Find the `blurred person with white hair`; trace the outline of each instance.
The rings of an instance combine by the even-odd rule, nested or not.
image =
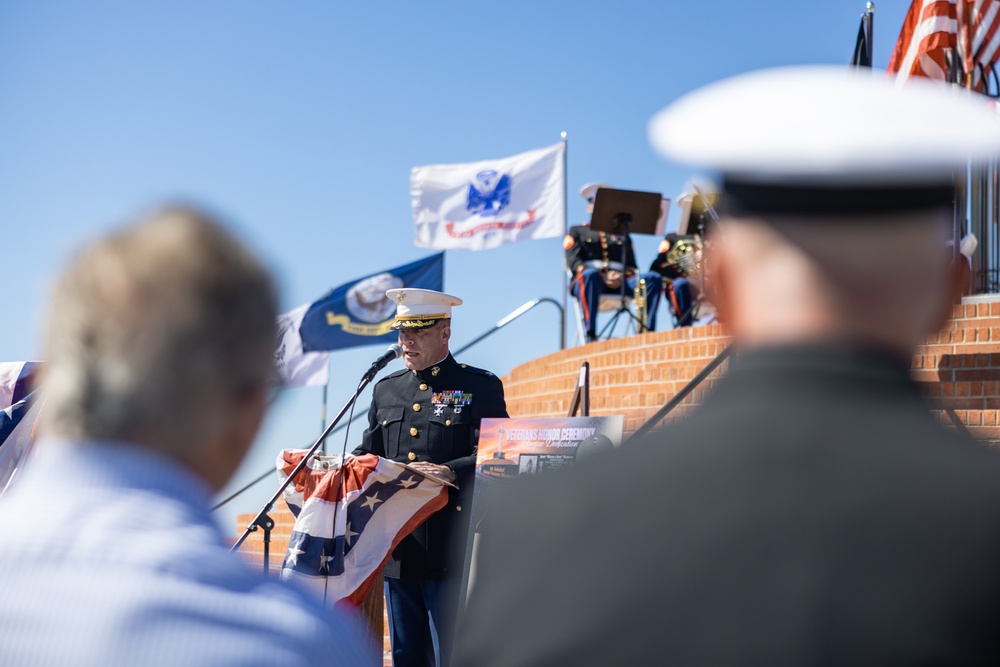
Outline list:
[[[272,376],[278,299],[269,271],[223,227],[198,209],[176,206],[159,211],[97,241],[80,252],[58,278],[48,310],[45,335],[44,405],[35,457],[0,503],[0,591],[0,665],[357,665],[369,658],[339,616],[305,593],[256,572],[230,551],[209,510],[212,497],[228,482],[250,448],[265,413],[266,395]]]

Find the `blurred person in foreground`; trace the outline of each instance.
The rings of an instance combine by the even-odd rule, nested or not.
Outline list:
[[[719,170],[722,182],[721,218],[706,249],[708,294],[736,340],[736,358],[697,412],[651,436],[588,460],[564,474],[537,478],[504,506],[506,521],[485,537],[477,571],[495,575],[477,577],[456,656],[458,665],[625,665],[998,664],[1000,658],[1000,454],[943,427],[929,412],[909,371],[913,352],[949,315],[965,265],[951,254],[952,172],[964,168],[966,158],[985,159],[1000,150],[1000,125],[985,104],[936,84],[910,81],[901,90],[886,81],[836,68],[786,68],[748,74],[695,91],[654,117],[649,128],[654,145],[669,158]]]
[[[302,592],[252,571],[228,546],[208,510],[213,496],[227,483],[253,442],[265,411],[265,396],[272,373],[277,299],[271,276],[258,260],[222,227],[197,210],[173,206],[85,247],[58,278],[48,311],[45,346],[44,404],[36,455],[10,493],[0,501],[0,591],[0,665],[358,665],[370,661],[338,617]]]

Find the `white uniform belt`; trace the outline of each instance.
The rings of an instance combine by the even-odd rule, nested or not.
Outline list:
[[[620,262],[610,261],[606,264],[600,260],[588,260],[583,262],[583,265],[589,268],[602,269],[610,269],[624,272],[625,270],[624,264]]]

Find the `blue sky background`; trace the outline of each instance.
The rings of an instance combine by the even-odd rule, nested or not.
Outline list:
[[[277,271],[286,309],[314,300],[335,285],[431,254],[413,245],[408,180],[411,166],[498,158],[555,143],[568,132],[569,224],[587,218],[577,189],[589,180],[676,197],[692,171],[656,158],[648,144],[645,125],[652,114],[685,92],[729,75],[786,64],[850,62],[864,1],[815,2],[547,2],[515,0],[502,3],[438,2],[243,1],[57,2],[46,0],[0,0],[0,215],[7,282],[0,335],[0,360],[39,359],[39,328],[50,281],[75,247],[159,201],[180,198],[205,204],[224,215]],[[467,301],[454,315],[453,350],[477,336],[520,305],[539,296],[562,300],[561,239],[549,239],[475,253],[448,252],[445,262],[445,289]],[[279,448],[307,446],[320,431],[320,388],[284,391],[230,491],[269,469]],[[558,312],[545,304],[463,355],[461,361],[506,374],[515,366],[558,349]],[[330,415],[339,409],[372,359],[385,349],[380,345],[334,353],[331,360]],[[875,68],[885,69],[910,2],[879,0],[875,17]],[[219,515],[226,529],[236,533],[234,513],[257,510],[276,485],[268,480]],[[658,239],[636,237],[640,265],[649,265]],[[350,439],[352,448],[362,433],[357,422]],[[678,224],[673,210],[667,228]]]

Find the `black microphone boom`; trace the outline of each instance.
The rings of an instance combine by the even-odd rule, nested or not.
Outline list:
[[[370,368],[364,375],[353,395],[306,453],[280,486],[254,518],[231,548],[231,552],[237,551],[250,534],[259,528],[263,528],[263,564],[265,573],[269,568],[269,555],[270,533],[274,526],[274,522],[268,515],[287,487],[293,482],[300,471],[305,467],[329,434],[354,404],[365,387],[369,384],[376,374],[392,360],[402,355],[401,345],[392,344],[386,352],[373,362]]]
[[[388,350],[375,360],[372,364],[366,376],[371,378],[381,370],[391,361],[402,356],[402,347],[395,343],[389,346]]]

